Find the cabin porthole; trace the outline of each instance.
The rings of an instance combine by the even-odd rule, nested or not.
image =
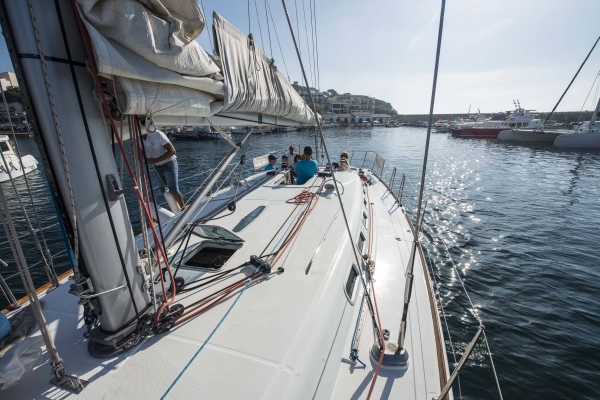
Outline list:
[[[344,283],[344,293],[350,303],[354,306],[354,297],[357,290],[355,289],[357,288],[359,272],[356,266],[353,263],[350,268],[346,279]]]

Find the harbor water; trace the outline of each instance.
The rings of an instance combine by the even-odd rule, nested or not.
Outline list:
[[[486,328],[504,399],[533,399],[552,398],[585,399],[598,398],[600,361],[600,298],[597,293],[600,282],[600,232],[600,153],[554,150],[550,147],[530,147],[510,145],[487,140],[455,139],[446,134],[432,134],[425,197],[428,202],[422,238],[443,311],[442,321],[451,370],[480,325],[478,315]],[[332,159],[337,160],[341,151],[355,152],[351,164],[371,168],[374,158],[364,159],[364,150],[375,150],[385,159],[384,177],[391,179],[392,166],[397,168],[394,189],[398,190],[402,172],[406,174],[403,196],[403,204],[414,214],[427,130],[421,128],[340,128],[324,131]],[[174,142],[179,162],[180,188],[187,200],[206,176],[202,172],[214,167],[231,148],[224,140],[203,142]],[[460,376],[460,384],[454,384],[455,399],[499,399],[485,341],[480,341]],[[69,265],[44,173],[42,168],[28,175],[44,234],[59,273],[68,270]],[[271,151],[280,156],[291,146],[315,145],[314,132],[297,132],[288,134],[252,135],[245,151],[248,159]],[[1,185],[9,200],[33,276],[39,285],[48,281],[26,228],[10,183]],[[0,258],[10,265],[0,269],[19,299],[24,295],[5,234],[0,231]],[[18,138],[22,154],[32,154],[39,159],[38,149],[31,138]],[[15,181],[26,208],[35,224],[23,177]],[[129,196],[128,203],[136,230],[139,226],[139,213],[133,197]],[[475,309],[464,292],[459,277],[463,280]],[[249,161],[245,166],[245,175],[252,171]],[[8,304],[0,293],[0,307]]]

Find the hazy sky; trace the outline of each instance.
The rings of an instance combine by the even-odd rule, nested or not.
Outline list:
[[[548,111],[553,107],[600,33],[600,0],[451,0],[447,1],[435,112],[466,112],[469,108],[486,112],[512,109],[512,100],[518,99],[525,108]],[[371,95],[390,102],[402,114],[428,112],[439,20],[440,0],[315,0],[320,80],[321,89],[333,88],[340,92]],[[580,110],[600,68],[600,42],[558,109],[559,110]],[[301,81],[300,71],[280,0],[268,0],[291,81]],[[244,32],[248,31],[247,0],[202,0],[210,26],[214,9]],[[295,30],[297,6],[303,59],[310,79],[306,34],[312,47],[310,11],[310,0],[287,0]],[[251,30],[257,43],[270,55],[264,0],[251,0]],[[286,70],[273,29],[270,25],[273,56],[280,70],[286,75]],[[12,70],[3,40],[0,46],[0,71]],[[206,29],[198,40],[208,52],[211,52]],[[592,110],[597,93],[595,86],[584,108]],[[262,47],[255,5],[258,9],[262,34]],[[303,5],[305,9],[307,33],[304,28]]]

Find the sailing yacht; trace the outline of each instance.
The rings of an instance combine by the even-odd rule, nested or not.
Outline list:
[[[261,171],[266,156],[252,161],[258,172],[243,180],[241,171],[227,186],[214,186],[246,143],[253,127],[233,146],[183,213],[158,210],[140,144],[141,133],[161,127],[227,125],[242,120],[245,126],[321,126],[312,111],[248,34],[241,32],[219,14],[213,13],[215,52],[211,57],[194,40],[205,28],[204,14],[197,0],[125,1],[108,0],[0,1],[0,20],[10,54],[35,119],[35,129],[74,270],[57,278],[60,284],[49,291],[34,287],[0,186],[0,212],[28,297],[14,303],[9,319],[30,308],[39,326],[35,333],[7,351],[0,361],[0,383],[3,397],[17,400],[40,398],[182,398],[239,399],[372,398],[450,399],[456,371],[451,376],[434,291],[419,240],[420,224],[414,224],[393,188],[396,172],[384,179],[385,160],[376,155],[372,166],[357,163],[345,171],[330,171],[323,166],[305,185],[295,185],[289,170]],[[124,187],[110,142],[113,135],[123,156],[134,187]],[[134,236],[129,213],[142,213],[142,235]],[[124,197],[125,192],[135,193],[139,210],[128,210]],[[130,140],[134,152],[125,154],[122,141]],[[462,366],[483,328],[463,356]],[[331,165],[322,136],[322,147]],[[244,156],[237,165],[244,168]]]

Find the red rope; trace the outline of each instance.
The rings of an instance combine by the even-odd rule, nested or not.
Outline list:
[[[380,339],[383,346],[381,353],[370,387],[367,398],[369,400],[372,394],[383,360],[385,353],[385,340],[383,336],[382,327],[378,310],[378,307],[376,298],[374,282],[371,270],[371,261],[369,260],[367,264],[367,268],[371,282],[372,293],[375,307],[375,311],[379,328]],[[369,189],[368,185],[365,185],[368,203],[369,204],[370,222],[369,246],[370,254],[372,254],[373,216],[371,203],[370,202]]]
[[[146,205],[129,161],[121,138],[109,108],[98,74],[91,49],[91,45],[76,4],[75,0],[71,0],[72,5],[77,21],[79,30],[81,35],[92,72],[97,90],[102,100],[104,111],[107,116],[125,162],[129,174],[134,186],[137,187],[136,194],[144,212],[144,214],[151,228],[154,241],[159,269],[161,268],[161,258],[162,258],[171,278],[172,294],[170,298],[162,305],[156,316],[157,320],[164,308],[173,303],[176,294],[174,278],[171,272],[165,250],[162,246],[155,229],[149,208]],[[165,280],[161,269],[161,280]]]

